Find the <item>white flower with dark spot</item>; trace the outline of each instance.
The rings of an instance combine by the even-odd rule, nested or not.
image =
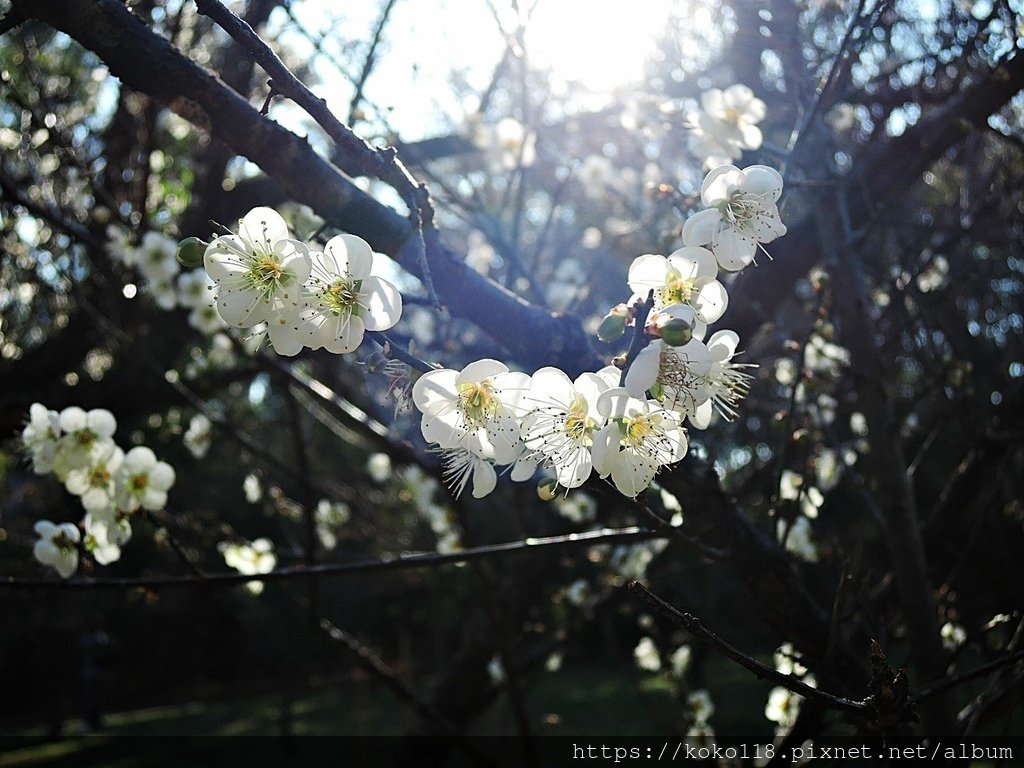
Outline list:
[[[531,378],[529,393],[523,402],[529,409],[522,422],[522,436],[526,446],[536,456],[554,469],[558,484],[567,489],[581,486],[589,477],[592,470],[592,457],[590,451],[594,434],[604,425],[605,419],[597,409],[597,398],[609,387],[603,379],[592,373],[583,373],[573,382],[558,368],[546,367],[535,372]]]
[[[382,331],[392,328],[402,315],[402,296],[393,284],[381,277],[373,274],[373,251],[365,241],[353,235],[343,234],[328,240],[323,253],[313,253],[310,281],[303,289],[302,307],[295,319],[281,317],[270,323],[269,333],[276,350],[282,354],[295,354],[304,345],[315,349],[322,348],[337,354],[352,352],[361,344],[365,331]]]
[[[630,305],[637,299],[646,299],[650,291],[654,290],[654,309],[658,310],[674,304],[690,305],[699,320],[706,324],[715,322],[722,316],[729,302],[725,287],[717,280],[718,266],[714,254],[706,248],[694,246],[684,246],[667,257],[655,254],[645,254],[633,260],[628,273],[628,285],[634,293]]]
[[[254,208],[240,221],[238,234],[217,236],[207,248],[203,257],[206,271],[217,287],[216,306],[223,319],[231,326],[250,327],[265,321],[279,322],[280,317],[292,318],[297,311],[300,289],[310,274],[311,262],[308,245],[290,238],[287,226],[282,217],[270,208]]]
[[[54,568],[62,578],[68,578],[77,570],[79,555],[77,546],[81,538],[79,529],[71,523],[56,524],[47,520],[42,520],[35,524],[34,531],[40,538],[34,543],[33,554],[36,560],[42,564]]]
[[[54,471],[63,481],[70,470],[88,466],[94,455],[110,453],[114,446],[112,438],[116,430],[116,421],[112,413],[105,409],[94,409],[87,412],[80,407],[72,406],[61,411],[59,418],[60,429],[64,432],[58,443],[54,465]]]
[[[741,270],[752,262],[759,248],[785,234],[787,229],[782,222],[776,204],[782,194],[783,182],[781,175],[769,166],[757,165],[741,170],[730,164],[713,169],[705,178],[702,186],[701,199],[707,209],[694,214],[683,224],[683,243],[690,246],[707,246],[714,254],[721,268],[731,271]]]
[[[29,417],[29,422],[22,431],[21,438],[23,446],[27,450],[31,457],[34,473],[42,475],[53,471],[57,453],[59,441],[63,433],[58,412],[48,409],[40,403],[34,403],[30,406]]]
[[[610,476],[620,492],[632,499],[649,486],[659,468],[680,461],[687,453],[687,440],[678,413],[663,408],[658,402],[631,397],[625,388],[612,388],[598,398],[598,411],[608,419],[608,424],[594,437],[593,454],[594,469],[603,477]]]
[[[168,490],[174,485],[175,473],[172,467],[165,462],[159,461],[151,449],[144,446],[137,446],[128,451],[123,461],[123,474],[119,484],[116,502],[120,510],[130,513],[142,508],[149,510],[160,510],[166,503]]]
[[[510,371],[504,364],[492,359],[483,359],[470,364],[461,372],[450,369],[443,369],[427,372],[417,380],[413,388],[413,401],[422,414],[421,431],[428,443],[436,443],[443,449],[462,448],[484,459],[492,460],[498,464],[511,464],[518,456],[521,441],[519,414],[522,399],[529,389],[530,377],[525,374]]]

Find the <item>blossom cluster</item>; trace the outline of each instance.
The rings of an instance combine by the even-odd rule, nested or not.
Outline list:
[[[169,311],[179,307],[189,310],[188,323],[205,335],[212,335],[226,326],[209,299],[209,288],[213,285],[202,268],[182,272],[177,256],[178,243],[166,235],[152,231],[145,233],[137,245],[132,242],[124,231],[112,225],[108,229],[109,241],[107,248],[109,254],[124,266],[138,271],[143,277],[143,289],[161,309]]]
[[[573,379],[557,368],[545,367],[531,375],[511,370],[498,360],[475,360],[460,371],[446,368],[426,372],[413,385],[412,400],[422,415],[420,427],[424,439],[442,452],[446,478],[456,494],[471,483],[474,497],[485,497],[496,485],[498,466],[508,466],[512,480],[528,480],[540,466],[554,478],[541,488],[577,488],[594,473],[611,480],[622,493],[633,498],[649,486],[660,468],[678,462],[688,451],[684,421],[701,430],[707,427],[715,410],[732,419],[751,379],[733,359],[740,341],[734,332],[722,329],[703,341],[707,327],[721,318],[728,304],[727,292],[718,278],[719,267],[735,271],[752,262],[757,249],[785,233],[776,205],[782,190],[782,176],[767,166],[723,166],[707,174],[701,195],[707,208],[688,219],[683,230],[683,247],[667,257],[650,253],[634,259],[627,278],[634,298],[611,311],[598,334],[610,339],[638,320],[640,308],[647,306],[645,327],[635,330],[650,342],[628,364],[626,375],[615,365]]]
[[[35,531],[39,537],[33,549],[37,561],[54,568],[65,579],[76,571],[79,558],[78,546],[81,542],[99,564],[106,565],[119,559],[122,546],[132,537],[131,518],[139,509],[159,510],[166,504],[167,494],[175,480],[175,472],[169,464],[158,460],[151,448],[137,445],[125,452],[113,440],[117,425],[113,413],[104,409],[85,410],[75,405],[57,412],[35,402],[30,408],[29,421],[21,433],[21,441],[30,458],[34,472],[39,475],[54,474],[72,494],[80,498],[85,514],[78,528],[70,523],[56,524],[46,520],[37,522]]]
[[[367,243],[354,235],[344,234],[329,239],[322,251],[291,237],[284,219],[271,208],[255,208],[240,220],[238,233],[216,236],[203,253],[204,268],[213,285],[216,310],[228,325],[240,328],[264,327],[276,352],[291,357],[306,347],[337,353],[352,352],[360,345],[365,331],[383,331],[395,325],[401,316],[402,298],[395,285],[373,273],[373,252]]]
[[[703,158],[705,167],[710,168],[725,165],[739,159],[743,151],[759,149],[762,142],[762,134],[757,125],[766,115],[766,104],[760,99],[756,98],[750,88],[739,83],[724,89],[712,88],[701,94],[700,108],[691,112],[687,117],[690,129],[690,147],[693,152]]]
[[[276,565],[277,561],[272,542],[266,538],[260,538],[253,541],[222,542],[217,546],[227,565],[244,575],[266,574],[272,571]],[[248,581],[245,586],[254,596],[262,593],[264,586],[263,581]]]

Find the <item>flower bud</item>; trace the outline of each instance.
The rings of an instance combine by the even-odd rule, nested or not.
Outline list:
[[[626,304],[620,304],[613,308],[603,319],[597,331],[597,336],[602,342],[609,343],[619,338],[623,335],[626,326],[630,316],[630,311]]]
[[[675,347],[684,345],[692,341],[694,328],[693,324],[681,318],[673,318],[659,328],[661,338],[667,345]]]
[[[544,501],[550,501],[557,497],[558,493],[558,484],[556,478],[547,478],[539,482],[537,489],[537,493],[539,498]]]
[[[194,268],[202,266],[204,262],[204,255],[208,244],[202,240],[196,237],[189,237],[179,243],[176,255],[178,262],[187,268]]]

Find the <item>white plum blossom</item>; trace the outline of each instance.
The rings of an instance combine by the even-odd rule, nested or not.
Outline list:
[[[635,294],[630,303],[638,299],[646,299],[650,291],[654,290],[654,309],[662,309],[673,304],[683,304],[691,306],[698,320],[709,324],[718,320],[725,311],[728,301],[726,290],[717,279],[718,267],[714,254],[706,248],[695,246],[684,246],[667,257],[655,254],[646,254],[636,258],[628,270],[628,285]]]
[[[595,519],[597,510],[597,502],[590,496],[580,491],[565,497],[554,499],[554,505],[559,514],[568,520],[578,524],[590,522]]]
[[[705,178],[702,186],[701,199],[707,209],[698,212],[685,221],[682,234],[684,244],[691,246],[708,246],[723,270],[736,271],[745,267],[753,261],[759,245],[771,242],[787,232],[780,218],[776,204],[782,194],[783,182],[781,175],[769,166],[757,165],[741,170],[730,164],[713,169]]]
[[[607,383],[595,373],[582,373],[574,382],[558,368],[544,367],[533,374],[525,401],[530,410],[522,420],[522,435],[525,446],[554,469],[558,484],[567,489],[580,486],[590,477],[593,464],[590,450],[594,434],[603,426],[605,419],[597,410],[597,399],[608,387]]]
[[[310,275],[311,261],[307,244],[291,239],[284,219],[272,209],[261,207],[252,210],[240,221],[238,234],[217,236],[206,249],[203,260],[207,273],[217,286],[216,306],[224,321],[236,327],[252,327],[264,321],[277,321],[280,316],[291,318],[296,314],[301,286]]]
[[[967,639],[967,633],[963,626],[947,622],[940,628],[940,635],[942,639],[943,648],[948,651],[954,651],[965,643]]]
[[[260,538],[250,542],[221,542],[218,547],[222,554],[227,565],[245,575],[265,574],[271,572],[275,567],[277,560],[272,542],[266,538]],[[250,581],[245,584],[247,588],[253,595],[260,594],[263,590],[263,581]]]
[[[190,311],[188,318],[189,325],[201,333],[206,336],[212,336],[227,327],[226,324],[214,305],[205,304],[207,305],[197,306]]]
[[[530,378],[525,374],[510,371],[504,364],[492,359],[483,359],[470,364],[461,372],[450,369],[441,369],[427,372],[418,379],[413,388],[413,402],[422,413],[421,430],[424,438],[431,443],[437,443],[444,449],[463,448],[485,459],[490,459],[499,464],[511,464],[518,456],[520,444],[520,425],[518,413],[523,396],[528,391]]]
[[[714,714],[715,708],[708,689],[699,689],[688,694],[686,698],[686,705],[690,712],[696,724],[706,724],[710,717]]]
[[[105,249],[108,255],[116,261],[127,267],[133,266],[136,252],[132,234],[129,230],[111,223],[106,229],[107,239]]]
[[[649,486],[659,468],[680,461],[687,452],[687,440],[678,414],[663,408],[658,402],[631,397],[625,388],[611,388],[598,398],[598,411],[610,422],[594,437],[593,456],[594,469],[603,477],[611,477],[618,490],[632,499]]]
[[[77,546],[81,539],[79,528],[70,523],[56,524],[47,520],[40,520],[34,526],[34,531],[39,537],[33,548],[33,554],[36,560],[42,564],[54,568],[62,578],[68,578],[77,570],[79,555]]]
[[[120,558],[120,548],[131,539],[130,515],[139,508],[158,509],[166,502],[167,491],[174,482],[174,470],[164,462],[158,462],[150,449],[143,446],[133,448],[127,455],[112,440],[117,426],[114,415],[104,409],[85,410],[77,406],[71,406],[58,413],[36,402],[30,409],[30,420],[21,435],[24,448],[32,455],[34,468],[38,474],[54,473],[69,493],[79,497],[85,513],[78,528],[68,523],[58,526],[42,520],[35,528],[41,539],[35,545],[36,559],[55,568],[65,577],[78,567],[78,545],[81,541],[97,563],[106,565]]]
[[[22,431],[21,439],[24,446],[31,456],[33,471],[37,474],[47,474],[53,470],[58,448],[58,442],[62,435],[59,415],[56,411],[48,409],[40,403],[34,403],[30,406],[29,417],[29,422]]]
[[[808,670],[800,661],[801,655],[795,649],[792,643],[786,642],[774,651],[773,656],[773,662],[776,670],[785,675],[794,675],[798,677],[802,677],[807,674]]]
[[[689,144],[690,150],[702,159],[704,168],[709,169],[738,160],[742,154],[742,148],[729,138],[733,133],[705,111],[699,110],[688,114]]]
[[[263,493],[261,484],[258,477],[251,473],[246,475],[243,481],[243,491],[247,502],[251,504],[257,504],[262,498]]]
[[[85,533],[83,545],[97,563],[101,565],[107,565],[118,560],[121,555],[121,547],[129,541],[133,532],[128,519],[109,510],[107,514],[87,513],[83,521]]]
[[[377,483],[382,483],[392,476],[392,466],[390,458],[386,453],[375,453],[370,455],[367,461],[366,466],[367,471],[373,481]]]
[[[184,444],[194,458],[200,459],[204,457],[210,448],[212,440],[211,423],[208,417],[203,414],[196,414],[190,421],[189,426],[183,437]]]
[[[497,482],[497,474],[491,462],[474,451],[458,448],[442,449],[443,478],[455,497],[459,498],[471,479],[473,498],[483,498],[493,491]]]
[[[71,406],[61,411],[59,418],[59,424],[63,434],[57,446],[54,469],[59,477],[64,478],[70,470],[85,467],[96,453],[104,454],[110,451],[114,445],[112,438],[116,430],[116,420],[111,412],[105,409],[93,409],[87,412],[78,406]]]
[[[352,352],[360,345],[365,331],[382,331],[393,327],[402,315],[402,297],[393,284],[379,276],[371,274],[373,266],[373,251],[365,241],[353,235],[343,234],[332,238],[325,245],[323,253],[313,252],[310,280],[303,290],[302,306],[296,319],[281,316],[270,323],[269,334],[277,352],[288,355],[296,354],[304,345],[338,354]]]
[[[144,276],[148,284],[162,284],[171,283],[173,279],[180,271],[180,265],[176,258],[177,250],[177,242],[163,234],[153,231],[149,231],[144,234],[141,242],[132,259],[132,263]]]
[[[645,636],[641,638],[634,650],[634,658],[637,665],[640,669],[652,672],[658,672],[661,668],[661,659],[657,648],[653,641],[650,637]]]
[[[124,452],[119,448],[111,444],[108,451],[93,451],[90,463],[84,467],[69,470],[64,484],[68,492],[80,497],[84,509],[91,513],[100,513],[112,509],[114,502],[119,474],[124,458]]]
[[[710,422],[714,409],[726,420],[731,421],[737,417],[737,408],[747,393],[753,377],[742,369],[757,367],[755,365],[732,362],[739,343],[739,336],[731,330],[721,330],[712,335],[706,344],[710,357],[710,367],[703,380],[703,391],[708,398],[697,404],[696,408],[688,414],[690,424],[699,429],[706,429]]]
[[[204,269],[198,268],[178,275],[176,282],[177,301],[180,306],[191,309],[210,305],[210,300],[215,284]]]
[[[321,499],[316,508],[314,517],[318,537],[325,550],[333,550],[337,544],[337,538],[336,529],[346,524],[351,519],[351,509],[343,502],[332,502],[327,499]]]
[[[145,446],[136,446],[125,454],[123,465],[124,478],[116,499],[118,508],[125,512],[133,512],[141,508],[148,510],[160,510],[166,503],[168,490],[172,487],[175,481],[175,471],[167,462],[159,461],[153,451]]]
[[[795,721],[799,710],[801,698],[790,690],[780,686],[772,689],[769,694],[769,698],[764,713],[766,718],[784,728],[791,726]]]
[[[709,348],[699,339],[694,338],[681,347],[672,347],[660,339],[655,339],[638,354],[626,374],[625,388],[633,398],[644,399],[648,390],[667,408],[681,414],[692,415],[710,397],[706,384],[712,361]]]
[[[724,89],[709,89],[701,95],[701,110],[690,116],[691,128],[691,149],[704,158],[706,167],[715,167],[739,159],[743,150],[753,150],[761,147],[763,136],[757,125],[766,116],[766,104],[755,96],[750,88],[740,83]]]
[[[675,677],[680,678],[684,677],[690,665],[692,654],[690,646],[686,645],[681,645],[674,651],[670,657],[670,665],[672,673]]]

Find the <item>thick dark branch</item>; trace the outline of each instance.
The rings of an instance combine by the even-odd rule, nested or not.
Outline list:
[[[595,545],[665,538],[663,533],[636,527],[621,529],[610,529],[551,537],[533,538],[507,543],[486,545],[449,553],[430,552],[395,555],[353,562],[281,568],[264,574],[219,573],[200,575],[163,576],[148,578],[91,578],[62,581],[8,577],[0,581],[0,588],[23,590],[71,590],[156,588],[192,585],[235,585],[255,581],[278,581],[437,566],[492,558],[499,556],[554,550],[585,548]]]
[[[392,185],[402,194],[406,185],[416,186],[415,180],[406,175],[402,177],[402,167],[396,163],[394,153],[380,152],[365,142],[331,112],[325,100],[318,98],[293,74],[273,51],[246,22],[236,16],[218,0],[196,0],[196,7],[200,13],[209,17],[229,34],[272,78],[272,91],[289,98],[301,107],[327,132],[339,151],[339,156],[346,159],[345,171],[354,175],[372,175]]]
[[[686,612],[681,612],[648,590],[637,581],[631,581],[627,587],[653,610],[689,632],[698,639],[710,645],[740,665],[754,673],[758,678],[770,681],[804,697],[818,702],[830,708],[856,715],[868,715],[870,711],[867,704],[836,696],[808,685],[794,676],[784,674],[746,655],[706,628],[696,616]]]
[[[392,209],[377,202],[316,153],[308,142],[272,121],[213,76],[194,64],[148,27],[117,0],[82,3],[75,0],[16,0],[15,6],[63,31],[100,57],[128,87],[155,97],[275,178],[291,198],[310,207],[330,224],[367,240],[375,250],[389,255],[411,272],[424,279],[417,234],[412,224]],[[525,367],[557,365],[572,375],[600,365],[577,319],[552,314],[535,307],[471,269],[442,243],[437,231],[426,225],[423,234],[431,272],[440,298],[453,314],[469,319],[495,339]]]

